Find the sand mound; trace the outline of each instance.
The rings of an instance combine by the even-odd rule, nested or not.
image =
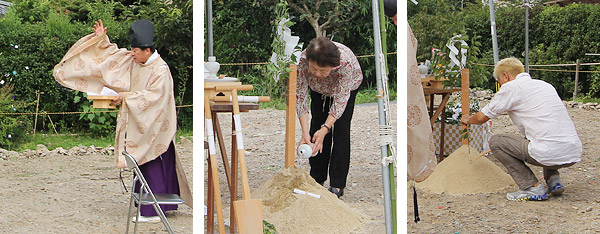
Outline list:
[[[274,225],[277,231],[282,234],[341,233],[350,233],[364,226],[366,217],[356,210],[351,208],[322,186],[316,183],[310,175],[301,169],[293,168],[284,169],[264,183],[253,193],[253,197],[262,199],[263,205],[263,214],[266,221]],[[293,193],[294,188],[321,195],[320,199],[305,195],[301,195]]]
[[[462,146],[436,166],[435,171],[425,181],[416,184],[417,188],[421,188],[434,193],[440,193],[444,192],[448,194],[456,195],[469,194],[488,193],[501,191],[511,185],[515,184],[511,177],[489,159],[482,157],[472,163],[470,162],[479,155],[479,152],[472,147],[469,154],[469,146]]]

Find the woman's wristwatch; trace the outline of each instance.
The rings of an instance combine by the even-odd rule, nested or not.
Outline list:
[[[330,131],[331,133],[331,127],[330,127],[325,124],[323,124],[322,123],[321,128],[325,127],[329,133]]]

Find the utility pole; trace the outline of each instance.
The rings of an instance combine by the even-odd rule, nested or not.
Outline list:
[[[529,24],[528,20],[529,16],[529,0],[524,0],[525,12],[525,70],[528,74],[529,72],[529,48],[528,50],[529,44]]]
[[[494,62],[495,66],[497,64],[499,60],[498,49],[497,37],[496,32],[496,22],[495,17],[494,0],[489,0],[490,15],[491,23],[491,32],[493,47]]]

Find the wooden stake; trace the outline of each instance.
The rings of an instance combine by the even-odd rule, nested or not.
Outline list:
[[[461,96],[462,114],[465,115],[469,115],[470,99],[469,94],[470,96],[469,85],[469,69],[464,67],[461,71]],[[464,145],[468,145],[468,139],[462,139],[462,144]],[[461,131],[470,126],[467,125],[463,125],[461,129]]]
[[[288,81],[288,87],[286,109],[286,127],[285,150],[285,168],[290,168],[288,167],[294,166],[295,150],[295,137],[296,109],[296,91],[297,69],[297,65],[290,65],[291,70]]]
[[[237,89],[231,89],[234,120],[234,134],[236,135],[238,159],[240,164],[240,171],[242,182],[242,200],[234,201],[235,217],[238,223],[239,234],[249,234],[262,233],[262,201],[258,199],[252,199],[249,186],[248,173],[246,165],[245,152],[243,144],[243,137],[241,125],[238,97],[237,96]],[[232,170],[237,170],[237,168],[232,168]]]
[[[39,102],[40,94],[39,90],[36,90],[37,99],[36,104],[36,110],[34,124],[33,134],[35,135],[36,133],[37,120],[38,116],[38,112]]]
[[[56,135],[58,135],[57,131],[54,124],[53,123],[53,122],[50,117],[50,115],[47,115],[53,129]]]
[[[218,222],[219,232],[221,234],[225,234],[223,211],[221,198],[221,194],[219,182],[218,177],[218,171],[216,159],[216,151],[214,141],[214,130],[208,130],[209,154],[209,183],[212,187],[209,192],[209,196],[212,196],[216,203],[216,209]],[[211,109],[209,101],[207,97],[205,97],[204,100],[205,117],[208,126],[212,126],[212,122],[211,118],[212,116]],[[207,226],[215,225],[211,222],[207,222]],[[212,211],[209,215],[209,217],[215,217],[213,215]],[[214,192],[214,194],[210,194],[210,192]],[[212,208],[212,204],[210,204],[210,208]],[[212,218],[210,220],[212,221]]]

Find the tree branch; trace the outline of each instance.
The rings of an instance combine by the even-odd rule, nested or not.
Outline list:
[[[306,10],[305,12],[304,9],[301,8],[290,0],[287,0],[288,5],[290,6],[297,11],[302,14],[306,14]]]

